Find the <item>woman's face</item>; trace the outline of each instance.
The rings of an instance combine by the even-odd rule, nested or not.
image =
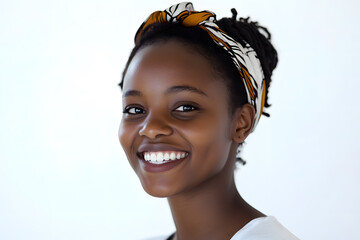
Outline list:
[[[231,147],[233,143],[231,133],[233,129],[233,124],[229,113],[228,90],[223,80],[217,77],[207,59],[195,51],[192,47],[175,40],[170,40],[165,42],[159,42],[139,50],[129,65],[124,81],[123,90],[123,106],[124,112],[119,130],[119,139],[131,165],[138,176],[145,191],[154,196],[166,197],[190,190],[220,174],[228,160]]]

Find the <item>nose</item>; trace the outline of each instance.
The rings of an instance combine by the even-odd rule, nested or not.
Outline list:
[[[161,136],[167,136],[172,134],[173,132],[172,128],[168,125],[167,121],[163,118],[158,117],[153,113],[148,115],[139,131],[139,135],[148,137],[150,139],[155,139]]]

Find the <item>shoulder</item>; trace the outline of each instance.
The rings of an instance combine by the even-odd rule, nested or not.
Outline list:
[[[266,217],[262,217],[254,219],[237,232],[230,240],[269,240],[300,240],[295,236],[276,220],[276,218],[271,216]]]

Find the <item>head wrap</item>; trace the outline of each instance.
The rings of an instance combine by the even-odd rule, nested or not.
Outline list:
[[[157,11],[151,14],[145,22],[140,27],[135,37],[135,42],[137,40],[148,26],[152,24],[169,22],[182,24],[184,26],[190,27],[197,26],[207,32],[214,42],[228,52],[233,62],[238,70],[245,87],[247,95],[248,102],[255,107],[255,116],[253,130],[257,124],[262,113],[265,99],[266,88],[263,71],[260,62],[254,49],[247,43],[243,46],[221,29],[219,27],[216,23],[216,16],[213,12],[207,11],[203,11],[199,12],[194,10],[192,3],[188,2],[184,2],[172,6],[163,11]]]

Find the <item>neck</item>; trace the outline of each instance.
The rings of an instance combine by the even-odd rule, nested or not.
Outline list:
[[[168,197],[168,200],[177,231],[174,238],[178,240],[189,239],[229,239],[241,228],[253,219],[264,215],[246,203],[239,194],[236,188],[234,180],[233,167],[229,167],[217,175],[188,192],[185,192],[174,196]]]

